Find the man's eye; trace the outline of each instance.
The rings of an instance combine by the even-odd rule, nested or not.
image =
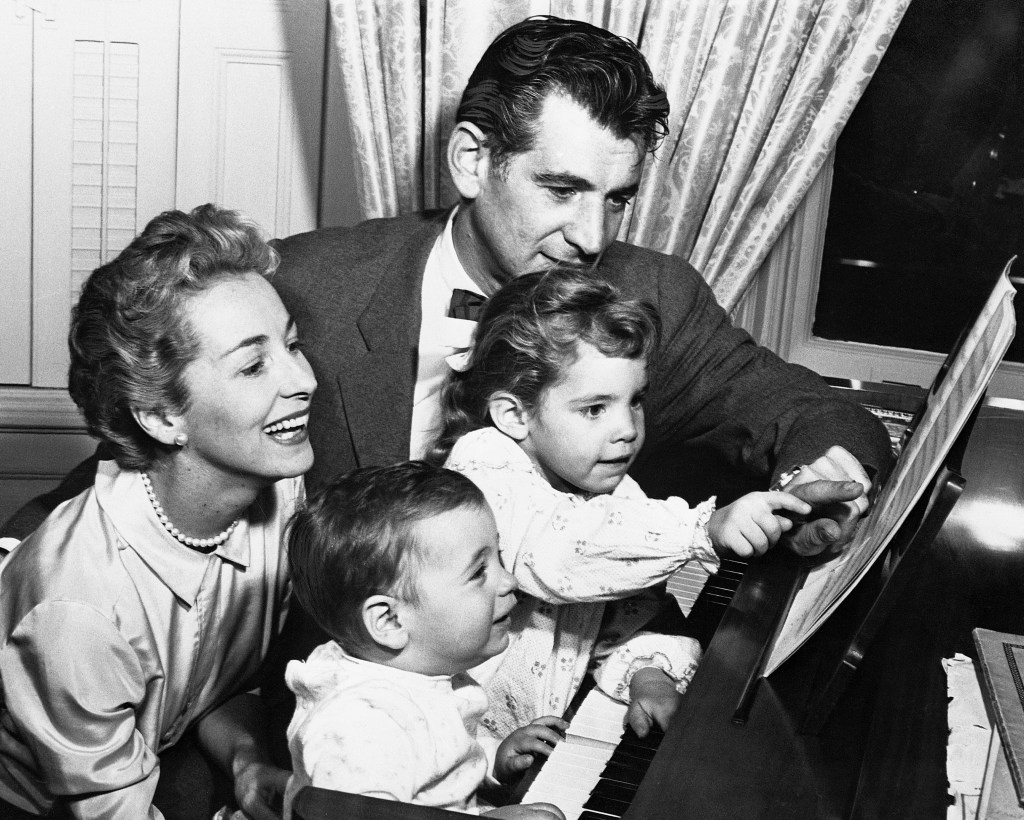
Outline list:
[[[487,568],[485,564],[481,564],[473,574],[471,579],[476,580],[486,578]]]
[[[552,187],[548,189],[555,199],[569,199],[576,194],[576,189],[571,187]]]
[[[626,197],[611,197],[609,201],[612,210],[619,211],[623,210],[629,206],[632,202],[633,198],[631,195]]]
[[[304,346],[301,340],[297,338],[290,340],[287,344],[287,348],[291,353],[299,352],[303,350]]]
[[[631,406],[635,408],[641,407],[646,397],[646,394],[638,394],[633,398],[631,402]]]

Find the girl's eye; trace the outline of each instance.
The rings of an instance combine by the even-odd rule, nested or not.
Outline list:
[[[597,418],[603,413],[604,407],[603,405],[592,405],[584,408],[584,415],[588,418]]]

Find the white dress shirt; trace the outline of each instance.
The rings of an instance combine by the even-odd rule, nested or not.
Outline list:
[[[418,347],[418,359],[410,439],[410,458],[417,459],[422,457],[440,430],[440,390],[449,368],[445,358],[469,347],[476,322],[448,318],[447,314],[453,290],[459,288],[477,293],[481,292],[459,261],[453,242],[452,227],[458,208],[454,208],[444,229],[436,241],[427,260],[421,290],[421,323]]]

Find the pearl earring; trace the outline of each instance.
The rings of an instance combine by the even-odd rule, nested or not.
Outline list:
[[[184,447],[188,440],[188,435],[184,433],[180,433],[175,436],[173,441],[174,445],[180,447]]]

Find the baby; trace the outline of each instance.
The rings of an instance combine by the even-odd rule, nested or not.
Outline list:
[[[485,692],[465,671],[506,650],[517,585],[499,563],[495,520],[480,490],[465,476],[416,461],[388,467],[356,469],[314,492],[294,518],[289,535],[289,560],[295,596],[333,640],[316,648],[305,662],[291,661],[285,681],[296,694],[297,707],[287,732],[294,770],[285,795],[286,820],[298,789],[309,785],[397,801],[477,814],[476,791],[483,784],[505,782],[530,766],[536,755],[547,755],[567,725],[558,717],[543,717],[515,731],[499,743],[477,739],[476,728],[487,706]],[[548,804],[494,808],[486,817],[565,819],[557,808]]]

